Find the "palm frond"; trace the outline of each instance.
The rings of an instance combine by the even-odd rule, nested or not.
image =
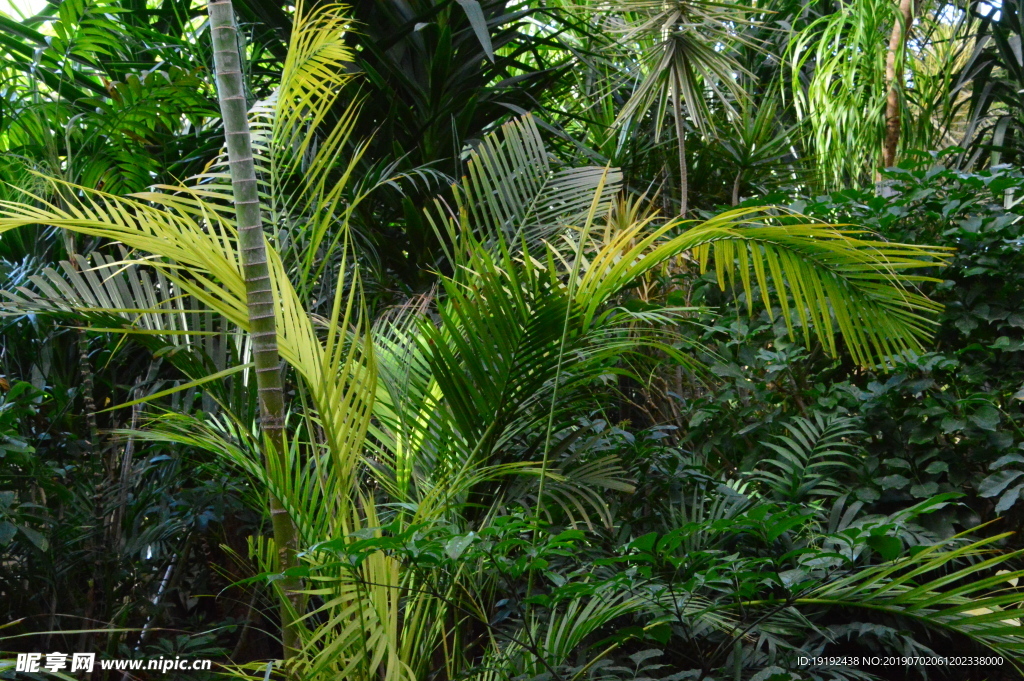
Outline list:
[[[679,253],[690,251],[699,262],[702,274],[714,261],[719,285],[723,290],[738,284],[751,314],[758,296],[771,316],[777,303],[791,339],[796,339],[795,327],[798,322],[806,345],[814,336],[831,356],[837,355],[836,334],[841,333],[854,360],[865,366],[892,366],[903,353],[920,351],[935,325],[933,315],[942,308],[909,286],[934,279],[912,272],[940,266],[949,258],[949,249],[862,239],[863,231],[814,222],[797,215],[773,215],[758,207],[730,210],[702,223],[672,223],[646,232],[641,224],[621,232],[589,257],[576,296],[587,320],[595,317],[606,301],[640,276]]]
[[[603,593],[599,592],[588,598],[577,598],[570,600],[545,618],[542,625],[539,621],[533,625],[539,630],[533,636],[541,642],[542,653],[550,666],[558,666],[568,661],[570,654],[574,652],[588,636],[618,617],[640,610],[644,606],[641,600],[629,597],[621,593]],[[539,672],[543,671],[534,662],[532,666]]]
[[[595,191],[601,192],[596,200],[598,213],[606,213],[623,180],[620,172],[597,167],[557,168],[546,150],[535,122],[530,115],[504,124],[500,131],[487,135],[469,156],[466,176],[455,187],[456,211],[452,216],[439,201],[433,215],[428,211],[428,216],[438,229],[438,218],[452,235],[458,234],[460,228],[469,230],[483,241],[494,243],[500,234],[505,243],[518,245],[522,241],[532,244],[551,238],[567,226],[581,224],[595,201]]]
[[[1022,570],[998,570],[1004,564],[1012,564],[1024,551],[1004,552],[995,547],[1010,534],[1000,534],[963,545],[962,534],[888,563],[867,568],[821,586],[795,600],[798,607],[829,607],[882,613],[913,622],[937,632],[959,635],[992,652],[1003,655],[1012,665],[1018,665],[1024,648],[1024,637],[1020,636],[1024,611],[1021,607],[1022,595],[1013,584],[1024,575]],[[951,566],[967,563],[965,567],[950,570]]]
[[[781,499],[793,502],[801,502],[812,496],[838,496],[843,494],[842,483],[835,478],[842,470],[851,468],[855,446],[848,438],[866,435],[857,427],[855,418],[833,415],[827,416],[815,411],[813,418],[795,417],[785,425],[790,436],[777,436],[778,442],[763,443],[776,453],[775,457],[763,461],[753,478],[764,483]]]
[[[351,102],[329,128],[324,129],[343,86],[353,78],[348,66],[353,58],[344,36],[352,24],[342,5],[331,3],[312,5],[298,3],[290,38],[290,45],[279,85],[268,98],[255,102],[249,111],[249,125],[265,223],[271,227],[276,247],[295,274],[293,283],[303,301],[329,259],[322,257],[324,244],[334,254],[345,238],[348,217],[372,187],[359,188],[355,198],[340,209],[345,192],[352,188],[353,173],[361,158],[364,145],[357,144],[342,164],[343,149],[350,145],[360,106]],[[178,208],[198,218],[212,210],[231,215],[231,191],[225,150],[206,169],[183,185],[159,185],[157,189],[180,196]],[[387,177],[378,184],[392,181]]]
[[[584,526],[591,530],[595,529],[594,517],[606,528],[612,528],[614,523],[606,496],[611,491],[630,493],[636,491],[617,456],[606,456],[581,464],[572,461],[564,462],[554,461],[544,489],[544,502],[556,505],[563,513],[569,526],[574,528]],[[550,509],[539,509],[541,514],[550,518]]]
[[[213,330],[212,312],[198,306],[193,298],[178,290],[172,281],[159,270],[147,269],[143,263],[129,260],[129,254],[122,247],[120,260],[100,252],[94,252],[86,256],[75,254],[72,259],[59,262],[62,272],[48,266],[40,273],[27,277],[34,287],[21,286],[12,291],[1,290],[0,312],[7,314],[46,313],[56,314],[65,313],[93,319],[95,323],[122,327],[126,332],[147,333],[163,337],[167,344],[179,346],[193,345],[204,348],[211,358],[223,352],[224,348],[216,348],[212,336],[222,336],[227,330]]]
[[[63,209],[36,197],[35,203],[0,202],[0,233],[27,224],[49,224],[92,236],[118,241],[131,248],[158,256],[151,262],[175,287],[244,332],[249,330],[244,284],[237,252],[236,234],[232,223],[203,201],[154,192],[145,194],[146,202],[137,197],[117,197],[85,188],[67,185],[79,198]],[[281,355],[304,379],[319,410],[322,427],[333,451],[343,458],[337,462],[350,472],[355,464],[355,452],[369,421],[374,386],[372,352],[362,312],[355,303],[356,287],[346,294],[343,282],[339,282],[325,341],[321,342],[285,271],[280,255],[267,245]],[[192,218],[197,211],[206,217],[204,222]],[[348,343],[350,329],[358,340]],[[188,276],[178,276],[178,270],[187,270]]]

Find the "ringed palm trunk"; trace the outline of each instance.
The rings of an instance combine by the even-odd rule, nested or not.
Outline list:
[[[285,402],[277,339],[273,294],[262,227],[257,180],[253,158],[241,64],[238,34],[235,25],[231,0],[212,0],[208,6],[215,61],[217,88],[227,148],[239,240],[240,259],[245,280],[247,304],[260,408],[261,428],[269,445],[265,458],[275,458],[280,470],[285,468],[284,412]],[[295,566],[297,549],[296,530],[291,518],[278,499],[271,494],[270,503],[273,533],[281,570]],[[281,604],[282,635],[285,659],[292,657],[298,645],[296,617],[299,611],[301,583],[293,577],[281,580],[285,599]]]

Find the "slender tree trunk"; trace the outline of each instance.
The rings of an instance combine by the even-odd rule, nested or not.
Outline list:
[[[740,197],[740,189],[743,170],[738,170],[734,179],[732,191],[731,203],[732,207],[738,205]]]
[[[241,69],[241,56],[231,0],[212,0],[208,5],[215,61],[217,86],[228,155],[239,239],[240,256],[246,288],[247,303],[261,416],[261,428],[270,446],[264,457],[276,459],[279,470],[284,470],[286,458],[284,431],[284,391],[277,340],[273,295],[262,226],[257,183],[247,116],[247,106]],[[280,501],[271,494],[270,507],[274,538],[281,570],[296,566],[297,541],[295,525]],[[295,578],[286,578],[281,582],[285,600],[281,605],[282,633],[285,660],[292,657],[298,645],[296,616],[299,612],[301,582]]]
[[[101,459],[101,473],[94,475],[92,501],[94,529],[89,533],[86,546],[93,565],[93,575],[90,579],[84,616],[85,621],[105,620],[107,605],[105,597],[107,580],[112,556],[109,545],[111,526],[105,513],[105,493],[109,488],[109,461]],[[76,338],[79,355],[79,373],[84,412],[89,433],[87,445],[83,457],[92,460],[102,455],[102,451],[96,414],[94,375],[89,350],[89,338],[83,325],[76,328]],[[65,229],[64,234],[66,256],[73,270],[79,271],[75,234]],[[79,637],[79,650],[91,650],[95,633],[86,629]],[[63,208],[63,195],[58,195],[58,204]]]
[[[673,69],[673,87],[674,91],[673,102],[673,111],[674,121],[678,142],[678,158],[680,178],[680,216],[685,218],[688,208],[688,173],[686,160],[685,133],[682,118],[682,109],[683,103],[680,79]]]
[[[133,434],[128,436],[119,464],[120,472],[116,483],[117,503],[113,517],[113,539],[110,545],[120,551],[122,544],[123,523],[127,507],[128,493],[131,483],[134,458],[135,439]],[[153,381],[162,363],[162,359],[154,358],[150,362],[146,375],[138,378],[134,387],[129,394],[129,399],[133,401],[142,398],[142,386]],[[133,433],[137,431],[142,414],[143,403],[132,405],[129,426],[129,430]]]
[[[885,71],[887,94],[885,117],[886,130],[882,154],[882,166],[886,168],[896,165],[896,154],[900,136],[901,126],[900,91],[902,76],[902,61],[897,65],[897,55],[905,52],[908,36],[912,25],[914,6],[913,0],[899,0],[899,15],[895,19],[889,42]]]

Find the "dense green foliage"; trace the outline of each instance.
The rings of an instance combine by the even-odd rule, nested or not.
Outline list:
[[[43,679],[14,669],[14,652],[94,651],[102,658],[211,657],[217,668],[183,678],[530,681],[1020,678],[1024,665],[1020,579],[1024,574],[1024,195],[1019,2],[793,2],[401,0],[291,6],[260,0],[217,3],[222,27],[234,11],[241,38],[217,41],[218,64],[241,57],[239,80],[217,78],[206,5],[188,0],[52,0],[36,17],[0,17],[0,656],[3,679]],[[822,663],[813,658],[953,654],[1002,657],[1002,664],[949,667]],[[266,288],[256,305],[254,266]]]

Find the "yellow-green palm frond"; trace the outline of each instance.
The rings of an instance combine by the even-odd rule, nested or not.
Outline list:
[[[305,5],[301,3],[297,6],[288,54],[274,102],[272,164],[270,169],[278,210],[302,215],[308,221],[297,286],[302,290],[319,272],[314,259],[337,219],[346,220],[358,203],[358,198],[345,208],[343,217],[337,215],[338,206],[366,145],[357,143],[343,163],[342,152],[349,144],[359,111],[358,103],[347,104],[331,128],[324,129],[324,125],[344,87],[353,77],[351,69],[352,55],[345,38],[352,25],[343,5],[334,3]],[[288,179],[296,176],[300,178],[294,191],[288,192],[284,185]],[[336,230],[335,241],[330,245],[333,252],[344,230]]]
[[[1018,564],[1022,551],[1003,551],[997,547],[1012,534],[1005,533],[966,543],[964,533],[879,565],[871,566],[820,586],[792,601],[797,608],[840,608],[846,611],[865,610],[916,623],[934,631],[962,636],[982,648],[1004,656],[1019,671],[1020,657],[1024,649],[1024,639],[1021,635],[1024,617],[1021,594],[1015,587],[1017,580],[1024,576],[1023,570],[997,570],[1004,566]],[[763,607],[769,603],[743,603],[740,607]]]
[[[52,180],[57,189],[77,197],[61,207],[26,193],[27,202],[0,202],[0,232],[27,225],[43,224],[121,243],[132,249],[156,255],[167,260],[153,262],[154,266],[160,265],[169,274],[180,268],[187,268],[191,278],[189,294],[205,283],[210,287],[195,297],[205,302],[217,302],[215,309],[240,328],[248,329],[244,283],[235,250],[236,230],[230,221],[198,202],[181,211],[181,200],[176,197],[149,193],[144,201],[137,197],[119,197],[82,187]],[[205,215],[207,221],[201,222],[192,215],[197,212]]]
[[[865,238],[867,232],[815,222],[797,215],[774,215],[760,207],[730,210],[702,223],[676,222],[648,231],[643,223],[622,231],[596,248],[587,258],[575,297],[592,320],[609,299],[646,272],[682,252],[689,252],[699,261],[702,273],[714,262],[719,285],[723,290],[738,285],[751,315],[758,297],[772,316],[777,305],[791,337],[795,339],[797,321],[805,344],[816,338],[833,357],[838,353],[836,335],[842,334],[852,358],[863,366],[891,366],[903,353],[920,351],[934,328],[934,316],[942,307],[911,288],[917,283],[935,280],[917,272],[942,266],[950,254],[947,248],[894,243]]]
[[[419,677],[414,670],[423,666],[443,628],[446,610],[444,601],[416,583],[412,571],[405,569],[400,559],[381,551],[371,552],[357,567],[341,566],[330,552],[315,547],[304,556],[311,570],[309,595],[318,598],[322,605],[309,618],[316,617],[319,624],[305,635],[303,655],[297,658],[297,671],[307,678],[326,676],[333,678],[377,678],[386,681],[413,681]],[[359,537],[381,538],[381,523],[374,500],[360,495],[359,500],[342,519],[336,541],[353,542]]]
[[[62,208],[30,195],[31,203],[0,202],[0,232],[31,224],[44,224],[122,243],[129,248],[156,256],[149,263],[175,284],[181,294],[194,298],[205,309],[216,312],[241,331],[249,330],[245,286],[237,251],[237,234],[231,221],[201,199],[149,192],[144,202],[137,197],[118,197],[85,188],[59,183],[68,193],[78,197]],[[376,382],[370,342],[362,309],[357,303],[359,287],[346,291],[345,281],[339,281],[326,337],[322,343],[289,278],[279,253],[267,244],[281,357],[301,375],[318,409],[320,424],[343,477],[351,474],[370,416]]]
[[[275,139],[285,148],[291,149],[289,170],[294,170],[311,149],[313,140],[306,134],[307,130],[319,128],[340,94],[340,90],[353,76],[345,66],[353,61],[353,56],[345,40],[345,35],[352,25],[343,5],[335,3],[308,3],[298,2],[296,9],[288,52],[277,91],[275,125]]]
[[[329,116],[344,86],[354,77],[349,67],[353,59],[344,36],[352,26],[343,5],[332,3],[308,6],[300,2],[296,9],[288,54],[279,85],[268,98],[255,102],[249,110],[248,120],[264,218],[289,268],[296,270],[294,284],[304,298],[310,283],[317,278],[324,263],[316,261],[325,239],[330,235],[332,252],[344,239],[344,222],[358,204],[359,197],[346,205],[339,216],[339,206],[366,144],[357,144],[344,160],[342,151],[349,145],[359,110],[358,102],[345,106],[337,120],[328,125]],[[179,186],[160,185],[155,189],[177,195],[180,209],[192,211],[193,216],[212,209],[230,217],[232,196],[226,152],[222,152],[205,171]],[[142,198],[152,199],[150,194],[139,194]]]

